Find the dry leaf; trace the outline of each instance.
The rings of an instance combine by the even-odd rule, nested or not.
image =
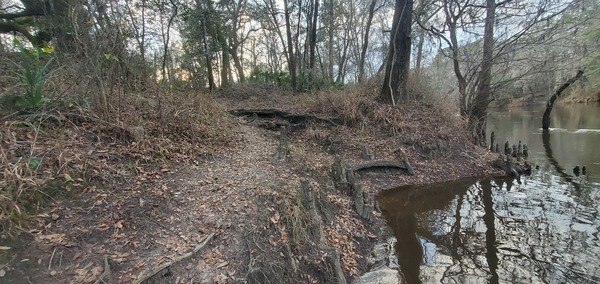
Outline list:
[[[280,218],[280,216],[278,212],[276,212],[274,216],[270,218],[270,219],[273,224],[277,224],[279,222]]]

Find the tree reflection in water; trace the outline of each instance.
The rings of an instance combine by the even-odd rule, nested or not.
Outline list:
[[[597,260],[600,250],[598,242],[600,218],[597,208],[582,205],[572,196],[564,193],[563,188],[545,187],[533,180],[529,180],[527,185],[513,188],[511,179],[482,180],[465,179],[457,181],[432,185],[404,187],[381,193],[377,198],[384,215],[397,238],[396,251],[401,271],[407,283],[463,283],[467,282],[486,283],[528,283],[535,282],[558,283],[600,283],[600,264]],[[423,262],[426,256],[431,262]]]

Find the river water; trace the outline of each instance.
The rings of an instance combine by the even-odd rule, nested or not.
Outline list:
[[[600,106],[556,106],[552,114],[551,131],[544,133],[541,129],[542,108],[493,112],[488,122],[488,132],[494,131],[502,149],[505,140],[516,143],[520,140],[529,146],[529,161],[540,168],[530,176],[521,178],[521,184],[511,178],[485,179],[467,179],[431,185],[403,187],[382,192],[377,199],[397,241],[395,246],[397,259],[404,279],[410,283],[600,283],[600,144]],[[576,176],[573,171],[575,165],[586,166],[587,174]]]

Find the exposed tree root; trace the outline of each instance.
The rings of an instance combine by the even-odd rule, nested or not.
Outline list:
[[[400,157],[404,164],[405,168],[408,172],[411,175],[415,175],[414,170],[407,157],[401,147],[396,150],[396,152]]]
[[[206,246],[209,242],[214,237],[215,233],[210,233],[204,240],[201,244],[197,246],[190,252],[175,258],[170,261],[163,264],[150,270],[144,272],[136,278],[138,279],[132,283],[139,284],[147,280],[161,271],[185,259],[190,257],[196,253],[201,249]]]
[[[230,114],[237,116],[256,117],[264,120],[269,119],[269,123],[262,123],[257,126],[273,130],[277,130],[281,127],[292,128],[304,128],[310,122],[334,126],[341,124],[337,119],[326,119],[306,114],[294,114],[275,109],[238,109],[229,111]]]
[[[379,169],[384,168],[397,168],[405,170],[407,170],[407,169],[406,165],[402,162],[394,160],[375,160],[377,161],[373,161],[358,165],[352,167],[351,170],[355,172],[357,171],[374,169],[379,168]]]

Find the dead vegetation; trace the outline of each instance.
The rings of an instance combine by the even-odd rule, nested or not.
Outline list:
[[[581,103],[596,103],[600,102],[600,91],[596,89],[589,87],[582,87],[579,85],[575,85],[577,86],[572,87],[565,97],[558,102],[561,103],[566,104]]]
[[[0,148],[0,189],[0,225],[3,232],[9,234],[35,226],[31,222],[36,223],[35,212],[55,199],[90,186],[100,187],[114,183],[121,177],[151,172],[165,163],[179,163],[194,164],[198,158],[211,152],[211,146],[227,143],[234,124],[221,105],[206,95],[180,94],[161,97],[161,105],[157,105],[154,98],[147,98],[132,93],[120,109],[114,109],[116,116],[109,120],[95,115],[93,110],[69,101],[70,107],[54,107],[30,113],[6,110],[1,113]]]

